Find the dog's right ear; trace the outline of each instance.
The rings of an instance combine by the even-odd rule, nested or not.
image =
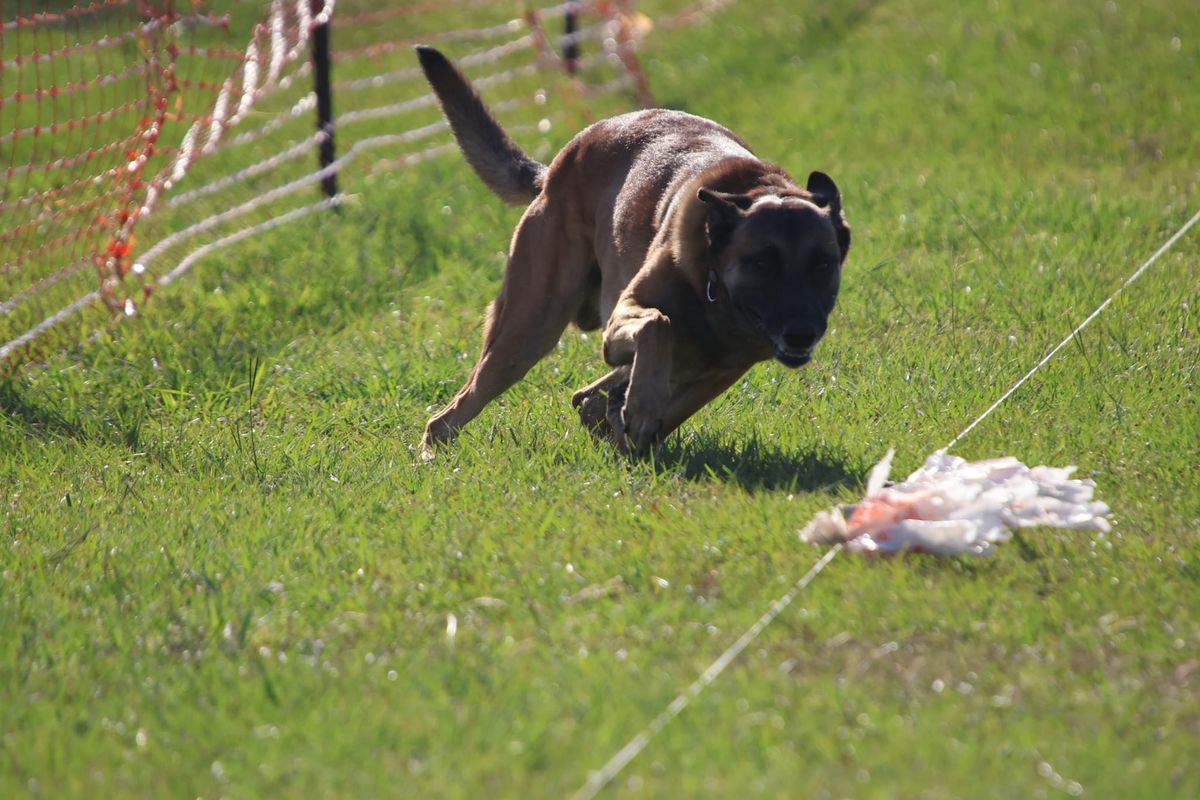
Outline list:
[[[727,244],[734,230],[744,217],[745,210],[749,208],[753,201],[749,197],[710,190],[705,188],[699,188],[697,198],[707,206],[706,231],[711,251],[717,251]]]
[[[813,202],[819,206],[827,209],[834,225],[842,261],[844,261],[850,245],[850,229],[846,221],[842,208],[840,192],[835,182],[823,172],[813,171],[808,178],[806,189],[811,194]]]

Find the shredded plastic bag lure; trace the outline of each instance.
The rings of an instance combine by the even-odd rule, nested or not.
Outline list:
[[[819,513],[800,534],[801,540],[816,544],[844,543],[848,551],[863,553],[893,553],[905,550],[943,555],[990,554],[996,544],[1009,540],[1015,528],[1041,526],[1109,532],[1109,506],[1093,499],[1094,481],[1069,478],[1076,468],[1029,467],[1012,457],[972,462],[940,451],[929,456],[924,465],[902,482],[888,485],[893,450],[889,451],[870,473],[865,497],[860,503]]]

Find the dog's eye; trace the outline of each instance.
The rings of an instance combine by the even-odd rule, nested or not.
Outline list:
[[[778,271],[780,262],[778,254],[772,250],[768,250],[750,257],[746,262],[748,267],[755,272],[759,274],[770,275]]]

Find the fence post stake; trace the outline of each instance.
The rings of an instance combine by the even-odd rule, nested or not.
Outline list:
[[[329,167],[334,161],[334,124],[332,104],[331,65],[329,43],[330,19],[322,16],[325,9],[325,0],[311,0],[312,18],[317,21],[311,37],[311,49],[314,77],[314,88],[317,104],[317,131],[322,134],[318,146],[319,164],[322,169]],[[329,198],[337,194],[337,172],[332,172],[321,179],[322,192]]]
[[[576,72],[580,51],[578,40],[574,37],[577,31],[577,7],[575,2],[568,2],[564,12],[565,33],[567,38],[563,53],[564,65],[568,74],[574,76]]]

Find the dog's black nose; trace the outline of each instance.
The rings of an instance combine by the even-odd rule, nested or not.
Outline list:
[[[809,350],[814,347],[820,338],[820,334],[816,334],[810,331],[789,330],[784,332],[782,336],[782,342],[786,349],[790,351],[804,351]]]

